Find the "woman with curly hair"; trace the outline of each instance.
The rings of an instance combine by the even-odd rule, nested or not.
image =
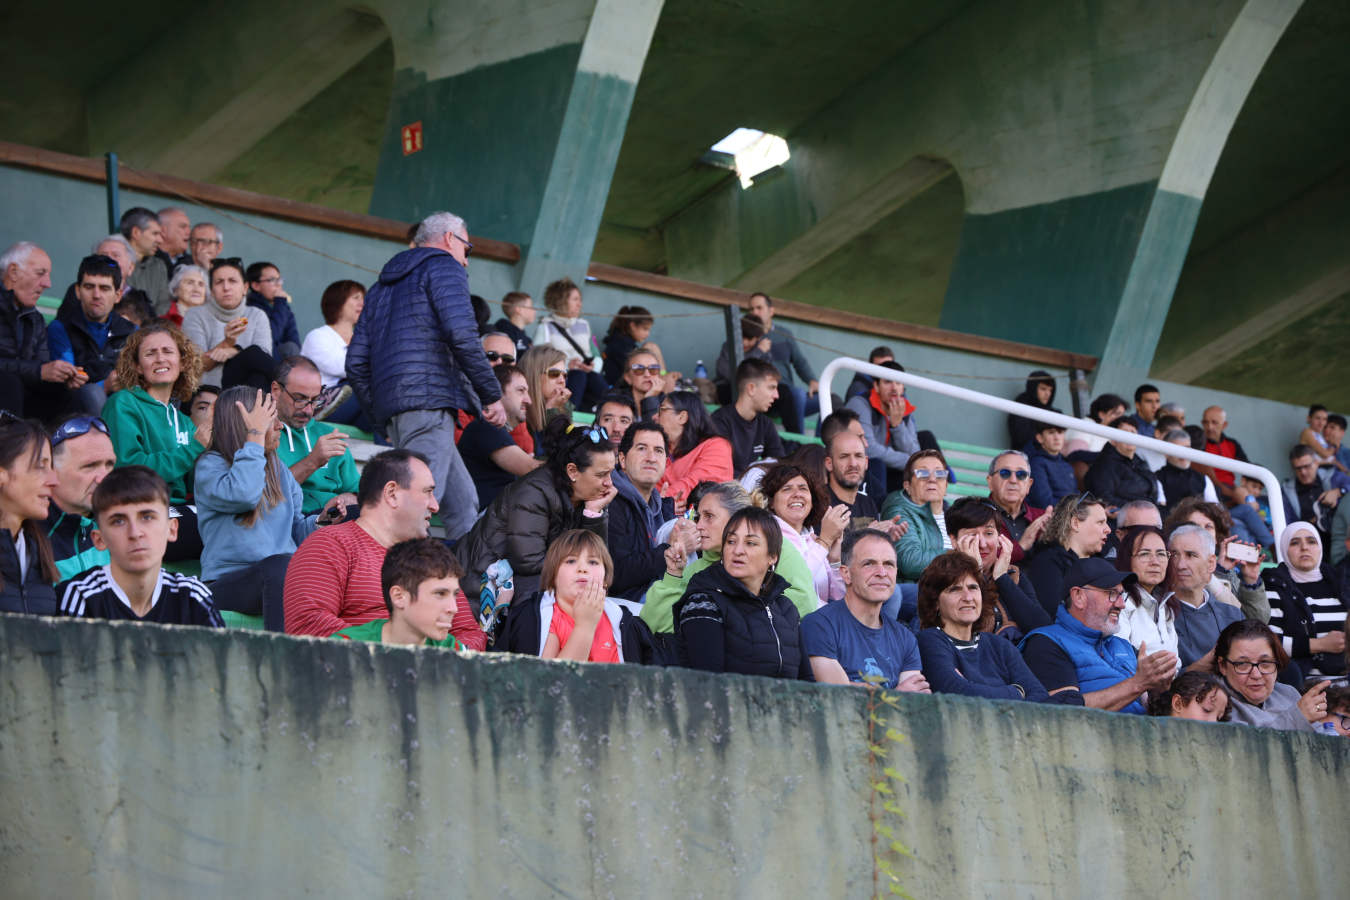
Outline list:
[[[1101,500],[1086,492],[1061,499],[1039,538],[1038,551],[1025,563],[1025,570],[1033,585],[1038,599],[1046,613],[1054,619],[1065,598],[1063,576],[1078,559],[1099,555],[1111,533],[1105,506]]]
[[[944,692],[998,699],[1050,701],[1048,692],[1028,668],[1012,642],[993,634],[996,590],[982,574],[980,564],[966,551],[948,551],[936,557],[924,570],[919,580],[918,611],[921,628],[918,639],[924,675],[935,693]]]
[[[165,560],[174,561],[196,559],[202,550],[195,512],[187,505],[191,495],[190,478],[196,461],[211,441],[211,423],[194,424],[191,418],[179,410],[178,403],[190,399],[200,379],[202,362],[199,352],[178,328],[168,323],[156,323],[139,329],[129,337],[117,360],[116,382],[124,387],[110,396],[102,412],[120,465],[145,465],[160,474],[169,485],[172,507],[179,520],[178,538],[169,544]]]

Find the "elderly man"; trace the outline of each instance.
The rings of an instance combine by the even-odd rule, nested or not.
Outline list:
[[[279,363],[271,389],[283,430],[277,452],[303,490],[303,512],[307,515],[322,511],[339,520],[346,517],[350,508],[355,506],[359,474],[344,433],[332,425],[314,421],[314,411],[322,389],[321,374],[313,362],[302,356],[292,356]]]
[[[126,239],[135,255],[134,268],[127,280],[131,286],[144,292],[151,302],[157,315],[161,315],[167,311],[172,301],[168,286],[170,271],[160,256],[163,234],[162,227],[156,214],[143,207],[133,207],[124,213],[119,224],[119,232]]]
[[[192,263],[200,267],[205,272],[210,272],[211,262],[223,252],[223,232],[214,224],[207,222],[202,222],[191,227],[189,242],[189,250]]]
[[[174,269],[180,265],[191,264],[192,258],[189,249],[191,227],[189,218],[185,211],[177,207],[166,207],[157,212],[162,231],[159,255],[171,276]]]
[[[1300,444],[1291,449],[1289,459],[1294,475],[1282,482],[1284,509],[1288,522],[1300,521],[1309,522],[1317,528],[1325,544],[1329,537],[1331,521],[1343,493],[1341,489],[1331,485],[1330,477],[1320,472],[1316,455],[1311,447]]]
[[[60,580],[67,580],[91,568],[109,562],[109,551],[96,548],[90,535],[96,524],[92,520],[92,494],[117,463],[114,448],[103,420],[80,413],[59,424],[52,433],[52,466],[59,480],[53,492],[49,514],[42,531],[48,535]]]
[[[1075,561],[1064,577],[1065,594],[1054,624],[1033,630],[1021,644],[1024,661],[1056,702],[1143,715],[1146,711],[1147,693],[1168,687],[1179,663],[1177,655],[1165,650],[1148,653],[1146,642],[1136,651],[1127,640],[1116,636],[1120,613],[1125,605],[1123,590],[1137,581],[1134,573],[1122,572],[1104,560],[1090,557]]]
[[[482,335],[481,342],[482,348],[490,366],[494,368],[501,365],[513,365],[517,360],[515,342],[508,336],[500,332],[490,332]]]
[[[1014,542],[1012,561],[1016,564],[1030,551],[1049,518],[1045,514],[1046,510],[1027,505],[1025,501],[1032,487],[1030,464],[1027,455],[1018,450],[1005,450],[990,461],[987,477],[989,496],[998,513],[999,531]]]
[[[20,242],[8,248],[0,258],[0,407],[18,415],[42,415],[49,418],[69,408],[72,392],[84,387],[88,380],[71,362],[51,359],[46,322],[36,306],[44,291],[51,287],[51,261],[47,253],[31,242]]]
[[[895,590],[898,569],[894,546],[887,534],[866,528],[849,531],[842,537],[840,574],[847,588],[842,602],[830,603],[804,617],[801,624],[802,643],[817,683],[883,687],[908,692],[930,693],[929,685],[922,673],[917,641],[911,632],[881,611]]]
[[[492,425],[503,426],[506,418],[501,399],[501,389],[479,343],[479,331],[469,294],[467,259],[471,246],[464,220],[445,211],[424,218],[416,233],[416,247],[399,253],[387,263],[367,295],[364,308],[347,351],[347,377],[362,405],[376,424],[384,426],[395,446],[425,454],[436,483],[448,538],[459,539],[471,528],[478,515],[477,492],[453,440],[457,413],[471,406],[465,379],[482,405],[481,417]]]
[[[381,569],[387,549],[400,541],[427,536],[430,518],[437,510],[435,480],[421,455],[406,450],[389,450],[376,455],[365,465],[358,488],[360,515],[358,519],[319,529],[302,543],[287,567],[284,591],[285,632],[325,637],[343,629],[388,616],[381,581]],[[470,649],[484,650],[487,639],[473,614],[471,604],[461,599],[450,632]]]
[[[1225,430],[1229,423],[1225,410],[1217,405],[1204,409],[1201,423],[1205,441],[1203,449],[1207,452],[1244,462],[1249,458],[1238,441],[1226,434]],[[1227,505],[1232,506],[1245,502],[1247,493],[1231,471],[1196,465],[1196,468],[1213,480],[1223,500]]]
[[[1207,670],[1211,669],[1213,651],[1220,632],[1230,623],[1244,619],[1242,609],[1218,601],[1207,588],[1217,566],[1215,540],[1206,530],[1196,525],[1181,525],[1169,535],[1168,548],[1171,554],[1171,582],[1173,590],[1162,602],[1174,597],[1180,601],[1175,621],[1181,666]],[[1243,581],[1260,583],[1260,562],[1242,565]]]

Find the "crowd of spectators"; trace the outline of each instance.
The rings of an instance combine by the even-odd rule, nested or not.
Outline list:
[[[318,303],[325,324],[301,337],[279,264],[225,257],[223,232],[176,209],[136,208],[82,260],[50,326],[36,307],[54,281],[51,257],[32,242],[13,245],[0,258],[0,610],[223,628],[223,612],[261,618],[264,628],[294,634],[609,663],[651,664],[920,692],[938,692],[1346,734],[1350,711],[1345,635],[1350,598],[1350,465],[1345,418],[1314,405],[1289,455],[1290,473],[1278,498],[1230,471],[1131,443],[1130,434],[1246,461],[1222,407],[1206,408],[1198,427],[1153,384],[1092,400],[1087,420],[1116,430],[1116,440],[1011,414],[1008,447],[991,458],[982,495],[950,498],[956,475],[934,432],[919,429],[915,406],[898,380],[858,375],[812,439],[803,432],[820,405],[815,374],[767,294],[753,294],[741,323],[742,347],[723,346],[707,396],[724,393],[715,412],[651,340],[656,318],[642,306],[621,307],[597,343],[577,284],[564,277],[544,287],[542,312],[525,292],[507,293],[495,324],[469,292],[467,226],[449,212],[429,215],[371,285],[336,280]],[[1017,401],[1056,412],[1056,377],[1036,370]],[[366,428],[386,447],[359,469],[339,423]],[[905,371],[888,347],[868,356],[882,370]],[[1281,503],[1289,526],[1272,535],[1270,504]]]

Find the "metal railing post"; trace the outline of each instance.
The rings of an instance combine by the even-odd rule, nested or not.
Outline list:
[[[107,207],[109,227],[107,231],[111,234],[119,232],[120,218],[120,204],[117,153],[109,152],[105,155],[106,165],[106,179]]]

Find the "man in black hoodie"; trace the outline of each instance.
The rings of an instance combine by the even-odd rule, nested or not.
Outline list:
[[[1051,374],[1042,370],[1036,370],[1030,373],[1025,383],[1025,390],[1015,398],[1016,402],[1050,411],[1059,412],[1053,405],[1056,392],[1056,382]],[[1008,426],[1010,438],[1009,448],[1024,451],[1034,440],[1037,423],[1032,420],[1010,413],[1008,417]]]
[[[1136,448],[1131,444],[1119,441],[1110,441],[1105,445],[1088,471],[1085,480],[1086,488],[1102,500],[1112,511],[1133,500],[1157,501],[1158,489],[1157,480],[1145,460],[1136,453]],[[1136,427],[1132,419],[1122,416],[1109,423],[1109,427],[1136,434]]]

